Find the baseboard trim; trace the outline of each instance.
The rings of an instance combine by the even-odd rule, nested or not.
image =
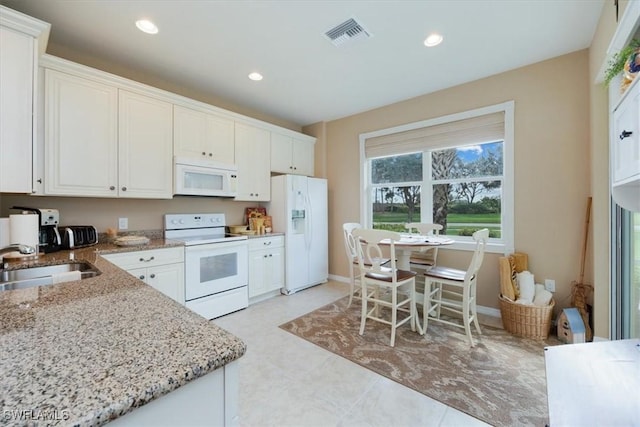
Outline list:
[[[328,278],[331,280],[343,283],[349,284],[350,279],[347,277],[329,274]]]

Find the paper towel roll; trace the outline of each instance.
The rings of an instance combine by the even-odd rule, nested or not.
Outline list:
[[[10,219],[8,218],[0,218],[0,247],[4,247],[8,246],[11,242],[10,241]]]
[[[10,244],[24,244],[37,248],[39,241],[39,216],[36,214],[15,214],[10,216]]]

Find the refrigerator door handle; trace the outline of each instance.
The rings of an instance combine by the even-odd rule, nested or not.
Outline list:
[[[311,246],[313,229],[312,225],[312,218],[311,203],[308,194],[305,194],[305,199],[304,197],[306,215],[305,222],[305,241],[308,251]]]

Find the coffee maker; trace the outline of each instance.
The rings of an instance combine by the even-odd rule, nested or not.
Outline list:
[[[55,252],[61,250],[61,237],[58,230],[59,218],[59,213],[57,209],[20,207],[15,206],[11,209],[15,209],[38,214],[39,218],[39,251],[45,253]]]

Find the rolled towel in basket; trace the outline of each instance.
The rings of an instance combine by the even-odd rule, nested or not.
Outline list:
[[[520,297],[519,299],[526,303],[532,304],[535,296],[535,286],[534,275],[528,271],[523,271],[517,274],[518,285],[520,292]]]
[[[535,294],[533,304],[537,306],[548,306],[553,296],[551,292],[547,291],[544,287],[544,285],[536,284],[535,287]]]

